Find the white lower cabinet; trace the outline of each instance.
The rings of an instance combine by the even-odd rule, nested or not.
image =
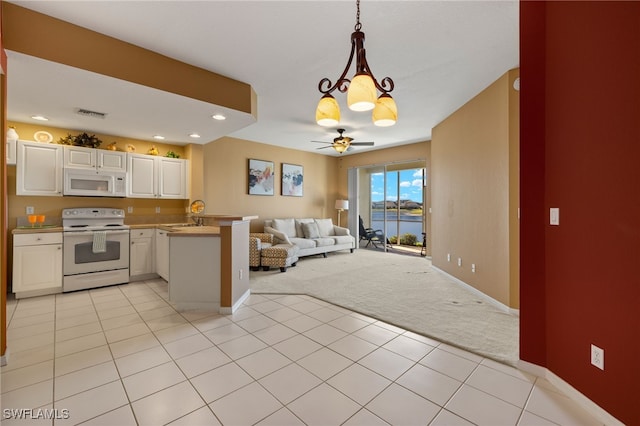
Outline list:
[[[63,266],[62,233],[34,233],[32,234],[20,234],[14,235],[13,273],[12,290],[17,298],[35,296],[58,293],[62,293]]]
[[[169,238],[166,231],[161,229],[156,229],[155,252],[156,271],[158,275],[164,279],[168,282],[169,280]]]
[[[146,229],[132,229],[130,232],[130,280],[145,279],[155,274],[155,229],[150,228]]]

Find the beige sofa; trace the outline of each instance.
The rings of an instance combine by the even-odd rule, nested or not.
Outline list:
[[[265,220],[264,227],[264,232],[273,235],[274,239],[274,244],[293,244],[299,248],[297,255],[300,257],[321,254],[326,257],[327,253],[339,250],[344,250],[349,249],[352,253],[356,246],[356,240],[350,233],[349,229],[337,226],[333,224],[331,219],[321,219],[305,218],[301,219],[287,218],[282,219],[271,219]]]

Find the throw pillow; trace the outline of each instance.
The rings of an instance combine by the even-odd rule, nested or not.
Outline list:
[[[302,224],[305,223],[314,222],[314,218],[304,218],[300,219],[295,219],[296,235],[296,236],[301,238],[305,238],[304,232],[302,228]]]
[[[275,239],[276,239],[275,243],[278,244],[286,243],[287,244],[291,244],[291,243],[288,237],[285,233],[279,231],[271,227],[265,226],[264,231],[273,235],[274,235]]]
[[[317,224],[320,236],[324,237],[329,236],[334,236],[335,234],[332,219],[328,218],[324,219],[315,219],[316,224]]]
[[[305,238],[312,239],[319,238],[320,236],[319,229],[318,231],[318,227],[315,222],[311,222],[307,223],[302,223],[302,227],[304,234]]]
[[[272,223],[272,227],[277,230],[285,234],[290,237],[296,237],[296,230],[294,221],[293,217],[288,219],[273,219]]]

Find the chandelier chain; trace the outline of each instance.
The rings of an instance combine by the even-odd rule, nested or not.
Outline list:
[[[362,27],[362,26],[360,22],[360,0],[357,0],[356,4],[357,6],[356,20],[356,24],[354,27],[355,31],[360,31]]]

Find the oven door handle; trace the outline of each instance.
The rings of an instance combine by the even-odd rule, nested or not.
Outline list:
[[[83,235],[92,234],[95,232],[101,232],[103,231],[94,230],[87,230],[83,231],[70,231],[64,232],[64,234],[69,236],[76,235]],[[107,234],[107,236],[118,235],[129,234],[131,230],[104,230]]]

